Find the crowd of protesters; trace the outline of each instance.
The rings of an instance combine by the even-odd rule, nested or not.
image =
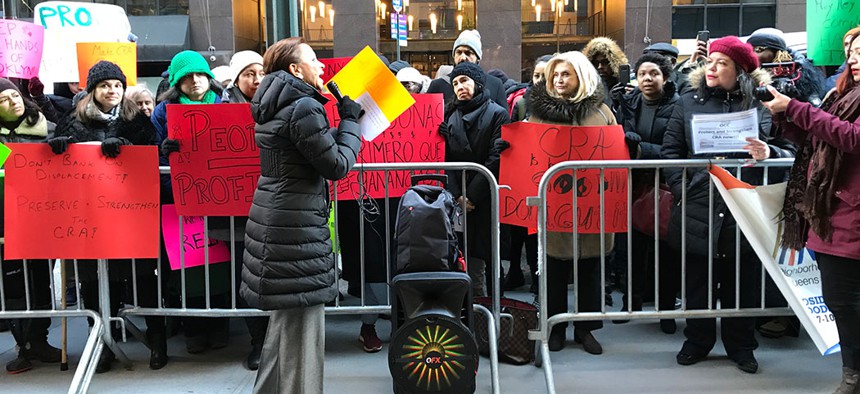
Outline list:
[[[727,155],[744,159],[797,158],[790,172],[772,173],[770,183],[787,180],[785,246],[815,250],[820,265],[825,302],[836,318],[843,358],[843,379],[837,393],[857,393],[860,367],[860,232],[860,179],[855,167],[860,166],[860,27],[846,32],[843,41],[847,61],[830,79],[801,53],[791,50],[778,29],[760,29],[744,42],[733,35],[699,43],[691,58],[679,62],[679,50],[668,43],[653,43],[633,63],[629,75],[622,75],[629,58],[613,40],[598,36],[578,51],[549,54],[533,59],[532,79],[520,84],[498,69],[487,72],[480,66],[483,50],[479,31],[463,30],[452,48],[453,67],[442,68],[432,80],[402,60],[386,64],[410,93],[442,93],[446,105],[439,133],[446,142],[445,160],[483,164],[498,178],[500,156],[511,144],[501,138],[502,126],[513,121],[572,126],[621,125],[631,160],[715,158],[714,154],[693,154],[690,127],[693,114],[720,114],[754,110],[758,115],[758,137],[747,139],[746,152]],[[186,306],[227,308],[231,294],[240,294],[238,306],[272,311],[271,317],[246,317],[251,346],[246,362],[248,369],[259,370],[255,392],[321,392],[324,351],[324,305],[338,297],[338,276],[329,231],[328,182],[344,177],[355,163],[362,143],[358,126],[360,107],[348,97],[338,103],[339,127],[330,127],[323,105],[322,65],[311,47],[296,37],[278,42],[263,55],[250,51],[236,52],[228,65],[214,71],[200,54],[186,50],[174,56],[165,76],[165,90],[157,95],[142,87],[129,87],[119,66],[103,60],[89,70],[86,85],[56,83],[54,95],[44,95],[42,82],[0,80],[0,142],[47,142],[55,154],[65,153],[71,143],[100,142],[103,155],[116,158],[127,145],[158,145],[161,165],[181,146],[167,135],[167,104],[250,103],[261,160],[261,176],[248,217],[210,217],[208,231],[212,238],[235,242],[236,271],[224,264],[186,269]],[[547,307],[550,315],[567,312],[571,274],[578,272],[579,311],[598,312],[616,289],[623,292],[621,311],[639,311],[650,301],[660,310],[674,310],[677,298],[686,298],[688,309],[712,309],[718,300],[723,307],[756,307],[761,293],[767,289],[769,306],[786,305],[769,281],[762,290],[761,263],[744,236],[736,237],[737,223],[721,197],[709,195],[710,177],[705,169],[633,170],[634,194],[659,180],[675,197],[666,238],[660,238],[658,259],[652,235],[631,228],[630,252],[626,234],[607,236],[553,232],[547,233]],[[529,286],[537,294],[537,239],[524,228],[505,225],[506,254],[511,263],[500,290],[492,287],[489,198],[487,180],[468,172],[464,181],[447,184],[456,201],[472,218],[467,229],[468,270],[475,297]],[[341,202],[337,218],[348,233],[339,234],[343,274],[353,296],[363,292],[367,305],[383,304],[386,297],[385,226],[393,226],[395,217],[378,211],[370,221],[362,213],[364,201]],[[798,323],[790,317],[759,322],[747,317],[721,319],[721,340],[728,356],[742,372],[756,373],[756,329],[766,336],[797,335]],[[131,276],[136,277],[140,306],[169,305],[176,278],[155,279],[156,259],[113,262],[110,267],[111,315],[121,308]],[[32,368],[32,361],[59,362],[59,350],[46,342],[50,319],[17,319],[8,323],[18,347],[17,357],[5,366],[13,374]],[[48,261],[29,261],[29,292],[19,286],[25,267],[18,261],[3,262],[8,309],[23,309],[24,292],[33,295],[35,309],[51,308]],[[687,366],[707,359],[717,340],[717,319],[687,319],[676,363]],[[188,354],[227,347],[229,318],[181,318]],[[172,333],[164,316],[146,316],[146,338],[151,350],[150,369],[160,369],[169,362],[166,339]],[[764,103],[755,98],[754,89],[772,83],[771,68],[760,67],[766,63],[791,63],[799,70],[790,92],[767,88],[775,98]],[[604,326],[602,320],[574,322],[573,340],[591,354],[603,354],[603,347],[592,332]],[[93,264],[81,264],[80,295],[87,308],[99,309],[97,279]],[[375,352],[384,348],[375,328],[377,314],[362,315],[359,336],[364,351]],[[558,352],[567,346],[567,323],[552,327],[548,349]],[[739,169],[743,180],[759,186],[767,178],[760,168]],[[161,203],[173,203],[169,174],[161,182]],[[115,355],[105,347],[97,371],[108,371]],[[663,318],[659,326],[666,335],[676,333],[676,321]],[[686,255],[685,294],[681,294],[681,256]],[[601,255],[607,256],[607,283],[601,283]],[[659,275],[659,295],[647,287]],[[365,226],[364,238],[357,237],[358,226]],[[361,249],[370,258],[362,268]],[[712,247],[713,265],[706,259]],[[527,277],[520,261],[527,261]],[[163,243],[161,261],[167,261]]]

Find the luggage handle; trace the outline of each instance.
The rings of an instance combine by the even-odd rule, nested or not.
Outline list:
[[[416,175],[411,175],[411,186],[417,186],[418,182],[425,181],[436,181],[440,182],[443,186],[447,186],[448,179],[447,175],[443,174],[420,174]]]

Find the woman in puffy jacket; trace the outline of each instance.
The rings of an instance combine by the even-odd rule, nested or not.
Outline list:
[[[345,177],[355,162],[362,143],[358,123],[361,107],[346,96],[338,107],[341,121],[337,129],[330,127],[324,106],[326,99],[321,95],[323,66],[310,46],[299,36],[277,41],[264,55],[265,76],[251,104],[252,115],[256,123],[255,138],[260,152],[261,172],[246,226],[244,266],[242,273],[241,295],[251,307],[272,311],[262,352],[261,365],[254,388],[254,393],[322,393],[324,358],[324,304],[338,297],[336,272],[329,227],[329,181]]]

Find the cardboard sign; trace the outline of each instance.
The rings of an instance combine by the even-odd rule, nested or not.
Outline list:
[[[739,180],[722,168],[713,166],[709,169],[713,182],[742,231],[769,274],[816,345],[822,356],[840,351],[839,337],[834,317],[824,302],[818,265],[813,252],[805,248],[801,251],[787,250],[779,245],[782,236],[779,223],[786,191],[786,183],[761,186],[753,186]]]
[[[601,160],[628,160],[629,156],[622,127],[618,125],[606,126],[566,126],[518,122],[502,127],[502,138],[510,143],[510,148],[502,152],[500,166],[500,184],[510,186],[511,190],[501,189],[500,194],[500,221],[504,223],[533,228],[537,226],[538,208],[526,206],[526,196],[538,196],[538,185],[543,175],[551,166],[566,161]],[[547,194],[548,219],[547,224],[548,231],[573,232],[573,192],[576,192],[576,217],[578,233],[600,233],[600,208],[601,190],[604,198],[605,225],[604,232],[627,232],[627,169],[604,170],[604,186],[600,186],[600,169],[577,170],[575,180],[572,170],[558,173],[551,182],[551,187]]]
[[[322,79],[326,83],[330,81],[334,75],[338,73],[353,57],[340,57],[342,58],[337,58],[317,59],[324,64]]]
[[[103,156],[100,145],[71,144],[65,154],[55,155],[47,144],[24,144],[8,144],[13,152],[6,165],[5,216],[5,259],[44,259],[57,258],[78,259],[157,258],[159,254],[159,178],[157,168],[157,151],[155,146],[124,146],[120,155],[114,159]]]
[[[51,82],[77,82],[80,74],[74,65],[78,65],[76,43],[81,42],[128,42],[131,27],[124,8],[110,4],[63,1],[48,1],[37,4],[34,8],[34,23],[44,27],[44,42],[40,78],[47,86]]]
[[[841,65],[845,58],[845,54],[843,46],[843,35],[849,30],[860,24],[860,0],[843,0],[835,1],[815,0],[806,2],[807,52],[807,57],[813,60],[815,66],[832,66]]]
[[[168,256],[171,270],[180,270],[183,266],[186,268],[198,266],[205,264],[206,247],[208,251],[210,264],[222,263],[230,260],[230,252],[226,242],[212,239],[205,236],[204,218],[199,216],[184,216],[180,219],[176,212],[175,205],[162,205],[162,213],[161,220],[165,246]],[[182,232],[180,237],[179,221],[182,220]]]
[[[415,104],[398,117],[384,132],[372,141],[363,141],[357,162],[365,163],[445,162],[445,142],[438,132],[439,126],[443,120],[444,112],[443,98],[441,94],[413,94]],[[374,198],[385,198],[386,176],[385,171],[371,171],[360,173],[352,170],[345,179],[338,180],[337,187],[337,200],[355,200],[361,197],[362,187],[365,195]],[[400,197],[411,185],[410,171],[389,171],[387,175],[388,197]],[[340,121],[334,99],[326,103],[326,111],[331,123],[336,126]],[[436,173],[436,171],[418,170],[414,174]]]
[[[171,174],[174,198],[177,213],[184,216],[247,216],[249,211],[260,173],[259,153],[254,138],[254,121],[251,116],[250,104],[240,104],[183,105],[173,104],[167,106],[168,138],[180,140],[180,151],[170,155]]]
[[[40,61],[41,63],[44,37],[44,27],[23,21],[0,19],[0,76],[8,78],[17,78],[30,79],[39,75]]]
[[[80,42],[76,44],[77,48],[77,60],[80,84],[85,85],[88,72],[91,67],[100,61],[104,60],[109,61],[118,65],[126,77],[128,86],[136,85],[137,65],[137,50],[136,43],[132,42],[119,43],[115,42],[92,42],[82,43]]]

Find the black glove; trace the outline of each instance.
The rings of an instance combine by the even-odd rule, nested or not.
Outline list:
[[[161,147],[161,154],[165,157],[169,157],[170,153],[179,152],[180,148],[179,140],[167,138],[162,142]]]
[[[443,139],[447,140],[450,135],[450,126],[445,122],[441,122],[443,123],[440,123],[438,131],[439,133],[443,138]]]
[[[494,148],[500,153],[509,148],[511,144],[507,141],[500,138],[495,141]]]
[[[337,106],[338,112],[340,116],[341,120],[349,119],[354,120],[358,120],[363,114],[363,112],[360,105],[353,100],[348,96],[344,96]]]
[[[624,95],[627,94],[628,89],[633,87],[631,85],[619,83],[613,87],[610,91],[610,98],[616,105],[620,104]]]
[[[106,157],[114,158],[118,156],[120,152],[120,146],[125,145],[130,145],[130,143],[127,139],[119,137],[107,137],[102,143],[101,147],[103,155],[108,156]]]
[[[74,138],[70,136],[59,136],[51,139],[47,141],[52,150],[54,154],[61,154],[65,152],[68,148],[69,144],[75,142]]]
[[[38,77],[33,77],[29,82],[28,87],[31,97],[35,98],[40,97],[44,95],[44,85]]]
[[[642,140],[640,134],[633,132],[625,132],[625,139],[628,147],[629,153],[631,159],[637,159],[639,155],[639,144]]]

